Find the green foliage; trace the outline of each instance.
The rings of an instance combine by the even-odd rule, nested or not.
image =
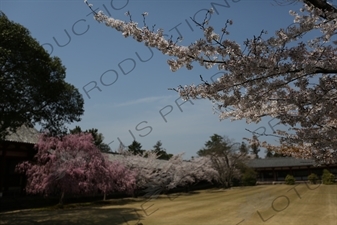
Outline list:
[[[240,171],[241,175],[242,173],[241,179],[242,185],[247,186],[252,186],[256,185],[257,179],[257,174],[254,169],[249,167],[243,162],[238,162],[237,167]]]
[[[280,153],[274,152],[274,151],[270,149],[266,149],[265,151],[266,155],[265,158],[280,157],[285,157],[287,156]]]
[[[223,137],[217,134],[215,134],[210,137],[210,140],[205,143],[205,147],[197,152],[200,157],[205,156],[210,157],[212,163],[212,167],[218,172],[217,181],[222,186],[226,188],[230,187],[236,183],[241,177],[242,172],[241,171],[241,167],[243,163],[247,158],[247,154],[240,150],[240,144],[229,138],[225,136]]]
[[[151,150],[156,153],[158,155],[159,155],[158,159],[169,160],[173,155],[174,154],[169,154],[167,153],[165,148],[162,147],[162,143],[159,139],[159,141],[157,141],[155,145],[152,147],[155,149]]]
[[[260,148],[258,147],[260,147],[258,143],[253,143],[250,145],[251,151],[251,153],[254,154],[256,159],[260,158],[259,157],[258,153],[260,152]],[[253,139],[257,139],[257,138],[254,134]]]
[[[308,177],[308,181],[309,180],[311,184],[317,184],[317,183],[319,179],[319,178],[315,173],[311,173]]]
[[[216,155],[220,156],[221,155],[225,152],[231,151],[233,147],[234,143],[235,145],[234,141],[226,137],[223,137],[217,134],[215,134],[210,137],[211,140],[209,140],[205,143],[205,147],[204,148],[199,150],[197,153],[199,156]]]
[[[253,170],[255,169],[249,168],[247,168],[243,174],[242,178],[242,182],[244,186],[252,186],[256,185],[257,179],[256,180],[257,173]]]
[[[274,157],[287,157],[287,156],[280,153],[275,152],[273,156]]]
[[[326,169],[323,170],[322,180],[323,184],[329,185],[334,183],[335,181],[335,176]]]
[[[142,150],[142,145],[138,142],[134,140],[131,145],[128,146],[128,151],[132,153],[133,155],[142,154],[146,151],[144,150]]]
[[[287,156],[279,153],[274,152],[276,153],[270,152],[268,151],[266,155],[266,158],[277,157],[285,157]]]
[[[266,154],[265,158],[269,158],[273,157],[274,153],[273,155],[273,152],[268,149],[266,150]]]
[[[291,175],[288,174],[285,179],[285,184],[290,185],[294,185],[295,183],[295,178]]]
[[[239,178],[241,179],[235,178],[233,180],[233,186],[241,186],[239,185],[248,186],[252,186],[256,185],[257,178],[257,174],[253,168],[249,167],[243,162],[238,162],[236,167],[240,170],[240,174],[242,174],[243,175]]]
[[[4,138],[8,133],[9,130],[14,132],[19,127],[24,124],[32,126],[38,124],[52,135],[61,134],[66,134],[66,124],[76,121],[80,121],[80,117],[84,112],[83,107],[84,101],[82,96],[76,88],[65,81],[66,75],[66,68],[62,65],[61,60],[57,57],[51,57],[47,52],[30,34],[26,28],[19,24],[9,20],[5,14],[0,11],[0,122],[0,139]]]
[[[240,152],[244,154],[248,154],[249,149],[248,148],[248,147],[245,142],[242,142],[240,148],[239,147]]]
[[[90,133],[92,136],[93,137],[95,146],[99,148],[101,152],[111,152],[111,148],[107,144],[102,141],[104,141],[104,137],[102,133],[98,133],[98,129],[94,129],[94,128],[88,130],[82,131],[82,129],[78,126],[77,125],[74,129],[70,130],[69,129],[70,134],[86,133]]]

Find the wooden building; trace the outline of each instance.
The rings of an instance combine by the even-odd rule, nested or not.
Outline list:
[[[293,175],[296,181],[306,181],[308,176],[312,173],[314,173],[320,177],[321,177],[324,169],[327,169],[337,177],[337,165],[329,165],[315,166],[314,160],[304,159],[299,159],[288,157],[274,157],[276,158],[257,159],[253,159],[248,162],[248,166],[252,168],[256,171],[258,175],[257,179],[258,183],[284,181],[287,174]]]
[[[5,140],[0,141],[0,196],[13,195],[21,194],[23,189],[25,186],[25,182],[24,175],[19,174],[15,172],[15,168],[17,164],[28,160],[32,160],[34,156],[37,152],[34,146],[37,142],[39,133],[36,129],[27,127],[28,126],[21,126],[15,133],[11,133],[6,136]]]

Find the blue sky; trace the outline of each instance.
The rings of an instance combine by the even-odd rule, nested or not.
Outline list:
[[[83,95],[85,102],[85,111],[81,122],[69,125],[69,129],[79,125],[84,129],[96,128],[104,135],[106,143],[110,143],[111,150],[117,150],[120,140],[127,146],[135,139],[142,144],[144,149],[150,149],[160,139],[168,152],[174,154],[185,152],[185,159],[195,155],[213,133],[227,136],[241,143],[243,137],[252,137],[247,129],[263,131],[270,133],[277,120],[271,121],[267,118],[259,124],[247,124],[243,121],[219,121],[218,116],[212,112],[212,104],[206,100],[195,100],[183,103],[176,92],[167,89],[180,85],[200,83],[199,74],[209,81],[219,71],[207,70],[197,65],[190,71],[183,69],[173,73],[166,62],[169,58],[160,54],[157,50],[147,48],[144,44],[136,42],[130,38],[124,38],[120,33],[94,21],[90,9],[80,0],[57,1],[17,0],[0,0],[0,9],[12,20],[23,25],[30,30],[31,34],[51,55],[60,57],[67,70],[66,81],[76,86]],[[109,0],[93,1],[89,3],[118,19],[129,20],[124,14],[129,10],[133,20],[142,25],[142,12],[149,12],[146,21],[148,27],[156,24],[155,28],[163,28],[166,35],[172,35],[174,40],[179,36],[178,30],[183,37],[182,44],[186,45],[201,37],[202,33],[189,18],[194,16],[197,21],[203,20],[206,10],[213,6],[215,11],[209,22],[218,30],[223,26],[227,19],[232,19],[234,23],[229,29],[229,37],[241,44],[245,40],[259,34],[262,28],[272,35],[277,28],[289,26],[294,20],[289,14],[289,9],[296,9],[300,7],[300,3],[288,6],[277,6],[273,0],[256,0],[200,1],[182,0],[178,1],[168,0]],[[270,138],[265,140],[276,142]],[[274,129],[281,128],[277,125]]]

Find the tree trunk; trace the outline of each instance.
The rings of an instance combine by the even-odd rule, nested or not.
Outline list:
[[[62,192],[61,197],[59,203],[59,205],[63,206],[64,192]]]
[[[185,188],[185,192],[188,193],[190,192],[190,185],[187,185]]]
[[[133,195],[134,198],[137,198],[138,197],[138,193],[137,190],[134,190]]]
[[[104,192],[103,202],[104,201],[106,201],[106,192]]]

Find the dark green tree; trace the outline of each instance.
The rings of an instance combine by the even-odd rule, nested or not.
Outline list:
[[[72,134],[81,133],[91,133],[92,136],[94,141],[95,146],[97,146],[100,150],[102,152],[111,152],[111,148],[107,144],[102,141],[104,141],[104,137],[103,134],[98,132],[98,129],[93,128],[88,130],[82,131],[82,129],[78,126],[77,126],[73,129],[68,131]]]
[[[287,156],[280,153],[274,152],[274,151],[270,149],[266,149],[265,152],[266,153],[265,158],[280,157],[285,157]]]
[[[248,154],[249,149],[248,148],[248,147],[245,142],[242,142],[240,148],[239,149],[241,153]]]
[[[265,158],[270,158],[274,156],[273,152],[272,152],[268,150],[266,150],[266,154]]]
[[[243,174],[242,177],[242,184],[245,186],[252,186],[256,185],[257,179],[257,174],[254,169],[248,167],[241,173]]]
[[[158,159],[169,160],[173,155],[174,154],[169,154],[167,153],[165,148],[162,147],[162,143],[159,139],[159,142],[158,140],[154,146],[153,145],[153,149],[152,151],[156,153],[158,155],[159,155]]]
[[[19,127],[23,125],[33,126],[38,124],[52,135],[65,134],[67,129],[65,125],[76,121],[80,121],[80,117],[84,112],[83,108],[84,100],[78,89],[65,81],[66,73],[66,68],[62,65],[61,60],[57,57],[51,57],[47,52],[30,34],[26,28],[19,24],[9,20],[5,14],[0,11],[0,139],[2,139],[7,135],[9,131],[14,132]]]
[[[228,148],[227,143],[225,142],[223,137],[217,134],[215,134],[210,137],[210,139],[205,143],[205,147],[199,150],[197,153],[200,156],[204,156],[209,155],[213,153],[220,152],[223,150]]]
[[[274,157],[274,151],[272,149],[268,148],[265,150],[266,156],[265,154],[265,158],[269,158]]]
[[[287,156],[280,153],[275,152],[273,155],[273,157],[287,157]]]
[[[228,188],[233,186],[235,180],[240,179],[241,175],[241,167],[244,162],[247,158],[247,154],[240,151],[240,144],[232,140],[225,136],[223,137],[217,134],[215,134],[210,137],[210,140],[205,143],[205,147],[198,151],[197,153],[199,156],[203,156],[210,157],[212,163],[212,167],[218,172],[217,180],[222,187]]]
[[[133,155],[142,154],[146,151],[144,150],[142,150],[142,145],[138,142],[134,140],[131,145],[128,146],[128,151],[132,153]]]

